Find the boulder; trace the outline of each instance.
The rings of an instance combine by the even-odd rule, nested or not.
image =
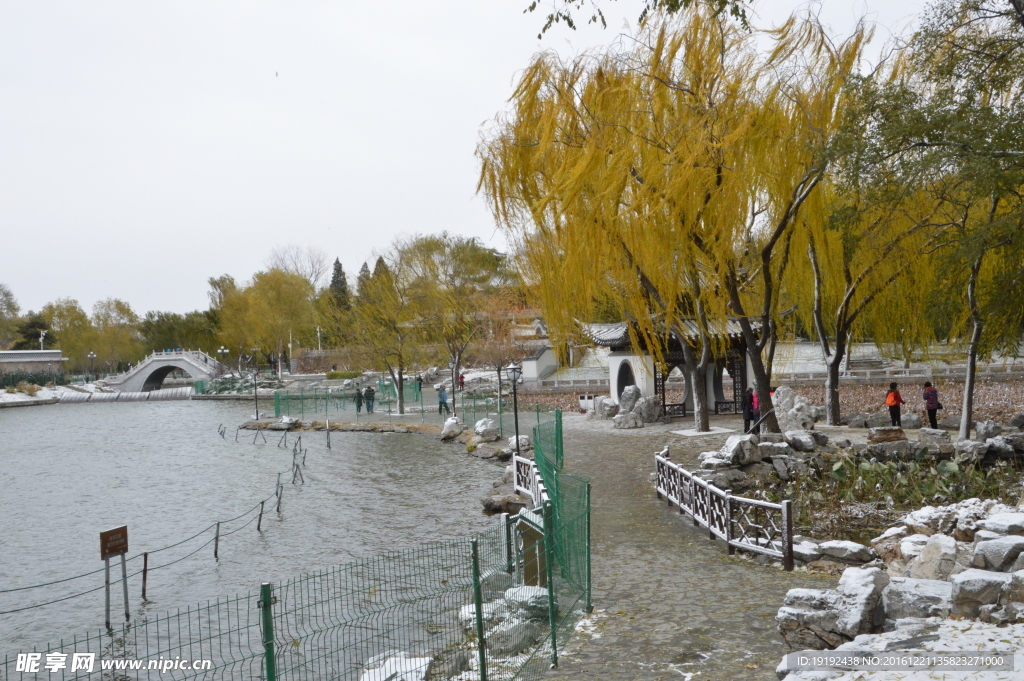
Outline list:
[[[841,417],[840,422],[843,425],[856,428],[866,428],[865,424],[870,415],[865,413],[854,413],[856,414],[845,415]]]
[[[601,420],[610,420],[619,413],[620,406],[615,400],[605,397],[597,410],[598,415]]]
[[[451,417],[446,420],[441,432],[441,439],[444,441],[450,441],[462,433],[463,427],[456,417]]]
[[[794,453],[792,448],[785,442],[760,442],[758,445],[758,450],[762,460],[770,460],[777,456],[789,456]]]
[[[938,428],[949,430],[958,431],[960,426],[960,415],[950,415],[937,421]]]
[[[631,385],[624,388],[619,398],[619,402],[620,412],[628,412],[632,411],[637,402],[642,396],[640,389],[636,385]]]
[[[900,539],[899,548],[899,557],[908,562],[920,555],[928,541],[930,535],[918,534],[914,534]]]
[[[939,429],[921,428],[918,433],[918,441],[923,444],[931,444],[938,445],[951,443],[951,438],[949,432]]]
[[[1003,591],[1011,581],[1012,574],[976,569],[969,569],[953,577],[951,598],[953,614],[959,617],[965,617],[974,618],[978,616],[981,606],[997,603]]]
[[[794,558],[805,563],[809,563],[819,559],[823,556],[816,543],[811,541],[803,541],[798,543],[794,540],[793,549],[793,554]]]
[[[1005,460],[1012,460],[1015,454],[1015,450],[1012,444],[1003,436],[997,436],[984,440],[988,447],[988,455]]]
[[[1019,413],[1010,419],[1008,425],[1020,429],[1024,429],[1024,413]]]
[[[975,546],[976,544],[984,541],[988,541],[1001,538],[1007,535],[987,530],[980,529],[975,532],[973,543]]]
[[[911,534],[909,530],[906,526],[901,526],[890,528],[881,535],[871,540],[870,545],[884,562],[889,563],[896,559],[900,558],[899,548],[900,540]]]
[[[1000,535],[1024,535],[1024,513],[1016,512],[998,513],[977,521],[977,527],[981,529],[996,533]]]
[[[806,432],[808,432],[814,440],[816,445],[820,447],[827,446],[829,443],[829,438],[827,434],[823,432],[815,430],[811,430]]]
[[[778,476],[782,481],[787,482],[791,481],[792,477],[789,469],[789,465],[790,458],[787,456],[775,456],[772,460],[772,464]]]
[[[785,432],[786,442],[793,450],[801,452],[813,452],[816,447],[815,439],[807,429],[801,430],[790,430]]]
[[[1024,603],[1024,570],[1010,572],[1011,579],[1004,585],[1001,600],[1003,602]]]
[[[833,540],[820,543],[817,548],[824,555],[842,562],[849,563],[865,563],[870,561],[877,557],[875,551],[868,547],[855,542],[843,540]]]
[[[725,443],[721,449],[721,457],[729,460],[735,465],[744,465],[760,461],[764,458],[760,453],[758,436],[755,434],[746,434],[742,435],[733,435],[727,438]]]
[[[975,427],[976,433],[976,439],[980,441],[985,441],[990,438],[994,438],[1002,434],[1002,426],[993,420],[988,420],[976,423]]]
[[[507,604],[502,600],[490,603],[483,603],[481,606],[481,612],[482,618],[485,628],[489,628],[500,622],[505,620],[508,616],[508,611]],[[475,604],[470,604],[462,607],[459,612],[459,620],[461,625],[464,630],[472,632],[474,630],[476,622],[476,608]]]
[[[943,534],[934,534],[929,539],[921,552],[908,566],[906,574],[909,578],[924,580],[948,580],[951,576],[956,565],[957,551],[957,542],[953,537]]]
[[[613,424],[613,428],[618,429],[631,429],[642,428],[644,427],[644,423],[640,416],[632,412],[622,412],[612,418]]]
[[[1024,537],[1018,536],[1007,536],[1001,538],[978,542],[975,546],[972,564],[975,568],[1005,572],[1012,566],[1018,557],[1024,550]]]
[[[724,454],[718,450],[713,452],[705,452],[700,454],[699,459],[702,469],[707,470],[715,470],[733,467],[732,459],[724,458]]]
[[[863,458],[875,458],[881,461],[906,461],[915,459],[922,449],[927,451],[927,447],[918,443],[912,443],[907,440],[898,440],[900,441],[885,442],[869,445],[863,448],[860,453]]]
[[[507,572],[503,570],[495,570],[481,577],[481,592],[483,601],[488,601],[504,595],[504,593],[515,586],[513,577]],[[499,602],[504,604],[504,600]]]
[[[902,427],[910,429],[919,429],[922,425],[922,420],[919,414],[912,412],[901,414],[901,423]]]
[[[957,514],[953,508],[948,506],[942,507],[926,506],[906,515],[902,520],[905,525],[917,533],[930,536],[935,533],[952,534],[952,530],[956,526]]]
[[[832,444],[837,447],[845,449],[851,447],[851,442],[848,438],[844,437],[832,439]]]
[[[776,474],[774,466],[770,463],[761,461],[743,466],[740,469],[747,477],[759,480],[763,483],[774,482],[772,479]]]
[[[476,423],[474,429],[475,435],[483,442],[493,442],[500,439],[500,432],[496,422],[488,418],[483,418]]]
[[[653,423],[658,421],[662,415],[662,409],[660,397],[655,396],[640,398],[636,403],[632,411],[636,414],[646,423]]]
[[[728,468],[713,471],[705,470],[694,471],[694,475],[708,482],[712,485],[723,490],[730,490],[748,487],[746,475],[741,471],[735,468]]]
[[[865,427],[869,428],[888,427],[892,425],[891,417],[887,410],[883,411],[877,412],[868,415],[868,416],[865,420]]]
[[[518,435],[518,448],[520,452],[527,451],[532,447],[530,438],[526,435]],[[517,446],[517,440],[516,436],[511,436],[508,441],[508,448],[516,452]]]
[[[534,622],[526,621],[508,621],[492,629],[486,636],[486,645],[489,652],[496,656],[509,656],[518,654],[531,648],[542,637],[542,631]],[[385,681],[382,677],[381,681]]]
[[[847,568],[843,573],[836,590],[843,600],[844,606],[837,622],[838,632],[851,639],[857,635],[869,633],[881,626],[884,618],[879,608],[882,593],[890,580],[886,572],[876,566],[871,568]]]
[[[868,442],[872,444],[887,442],[904,441],[908,439],[902,428],[897,426],[886,426],[880,427],[869,428],[868,435]]]
[[[548,617],[548,592],[546,588],[537,586],[519,586],[507,590],[504,595],[505,600],[508,604],[510,611],[516,615],[528,619],[544,619]]]
[[[969,460],[978,460],[984,457],[988,452],[990,446],[986,443],[965,439],[954,442],[954,449],[955,453]]]
[[[882,601],[886,619],[893,620],[908,618],[947,617],[952,607],[952,584],[947,581],[907,578],[892,578],[882,593]]]
[[[1004,432],[1001,436],[1005,442],[1012,446],[1016,453],[1020,453],[1024,452],[1024,433],[1020,432]]]
[[[835,648],[846,640],[842,634],[837,631],[837,625],[843,605],[842,598],[835,590],[797,588],[788,590],[782,606],[775,617],[779,632],[790,648],[796,650],[806,649],[823,650]]]

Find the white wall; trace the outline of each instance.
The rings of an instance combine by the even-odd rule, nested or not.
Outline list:
[[[618,375],[620,367],[623,362],[628,362],[633,372],[635,383],[640,390],[642,397],[654,396],[653,360],[648,356],[636,355],[626,351],[613,351],[608,356],[610,397],[617,399],[620,392],[618,384]]]

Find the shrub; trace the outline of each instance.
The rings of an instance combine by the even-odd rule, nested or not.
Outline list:
[[[13,386],[7,386],[5,389],[7,393],[12,394],[17,392],[16,388]]]
[[[361,377],[363,373],[356,371],[328,371],[325,377],[329,380],[337,380],[352,379]]]
[[[17,391],[28,394],[30,396],[35,396],[41,388],[38,385],[32,384],[25,381],[20,381],[17,386]]]

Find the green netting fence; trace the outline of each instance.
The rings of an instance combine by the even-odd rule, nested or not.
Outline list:
[[[492,528],[473,537],[434,543],[310,573],[276,584],[264,583],[259,590],[160,615],[149,615],[116,627],[29,650],[4,653],[0,679],[266,679],[381,681],[403,678],[439,681],[452,678],[503,681],[540,679],[557,659],[576,626],[591,608],[590,571],[590,483],[561,469],[560,412],[552,418],[534,427],[538,468],[549,491],[549,501],[514,516],[501,515]]]

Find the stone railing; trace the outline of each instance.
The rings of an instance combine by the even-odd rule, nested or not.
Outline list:
[[[655,456],[657,496],[677,506],[680,512],[691,516],[695,526],[703,526],[709,530],[709,538],[726,540],[729,555],[734,554],[736,548],[780,558],[786,570],[793,570],[793,521],[791,501],[786,500],[779,504],[731,495],[730,490],[722,490],[687,471],[670,460],[668,447]]]

